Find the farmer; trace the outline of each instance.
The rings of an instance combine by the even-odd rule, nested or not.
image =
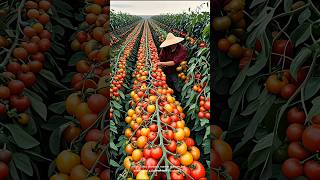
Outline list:
[[[184,40],[184,38],[176,37],[171,33],[168,33],[166,39],[160,46],[162,49],[160,53],[160,61],[157,65],[164,67],[164,73],[166,74],[167,78],[167,82],[168,86],[176,92],[181,92],[182,86],[182,85],[178,83],[178,78],[176,69],[182,61],[186,60],[187,56],[187,50],[180,42]]]

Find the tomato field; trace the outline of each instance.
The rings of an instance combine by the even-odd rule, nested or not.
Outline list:
[[[136,16],[111,11],[111,28],[118,26],[125,27],[118,31],[112,28],[112,51],[111,55],[112,71],[110,90],[111,95],[110,126],[110,153],[111,179],[202,179],[209,178],[210,164],[210,73],[210,53],[209,49],[210,19],[208,12],[192,12],[193,18],[186,14],[172,14],[153,16],[148,19],[140,19]],[[179,84],[182,88],[182,92],[176,92],[167,85],[167,77],[160,66],[158,66],[160,49],[159,47],[169,32],[186,39],[183,43],[188,48],[188,58],[181,62],[176,68]],[[122,41],[117,38],[121,37]]]
[[[226,1],[213,1],[212,6],[213,13],[212,26],[214,36],[213,49],[213,57],[216,61],[216,76],[213,90],[214,102],[214,125],[211,132],[213,136],[212,149],[213,161],[211,179],[319,179],[319,152],[320,148],[319,107],[319,92],[320,88],[319,77],[320,73],[319,68],[319,24],[319,2],[310,0],[304,1],[289,0],[271,1],[262,1],[228,0]]]
[[[0,157],[0,179],[26,180],[31,179],[109,179],[109,173],[107,169],[107,145],[109,137],[107,133],[107,117],[109,90],[107,83],[107,77],[110,65],[108,61],[109,55],[109,6],[105,0],[88,0],[75,3],[58,0],[9,0],[0,2],[0,20],[1,24],[0,37],[1,78],[0,95],[1,123],[0,142],[1,146]]]

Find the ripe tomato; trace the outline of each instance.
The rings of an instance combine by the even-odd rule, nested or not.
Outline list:
[[[296,177],[304,175],[303,174],[303,167],[299,160],[294,158],[289,158],[291,159],[287,159],[282,165],[282,171],[284,175],[290,179],[296,178]]]
[[[306,113],[305,115],[304,111],[301,111],[297,108],[299,107],[293,107],[288,111],[287,115],[287,119],[289,123],[290,124],[295,123],[304,124],[306,117]]]
[[[131,163],[133,160],[132,156],[127,156],[124,160],[123,165],[125,168],[125,169],[129,170],[131,167]]]
[[[213,150],[214,150],[220,155],[221,159],[223,162],[226,161],[231,161],[232,159],[232,150],[229,144],[222,140],[217,139],[219,140],[214,140],[213,146]]]
[[[9,163],[12,157],[12,152],[6,149],[1,149],[0,152],[0,161],[1,161],[7,164]]]
[[[291,58],[293,57],[293,47],[291,42],[287,40],[275,40],[272,47],[272,52],[276,54],[280,54],[278,55],[273,55],[273,59],[278,60],[279,60],[282,55],[284,55]],[[277,61],[276,63],[278,63]]]
[[[56,174],[51,177],[50,176],[50,180],[69,180],[70,179],[68,175],[61,173],[57,173],[59,174]]]
[[[291,158],[295,158],[300,160],[304,160],[306,158],[310,156],[310,153],[306,150],[304,148],[300,143],[296,142],[292,142],[288,147],[288,156]]]
[[[129,155],[131,155],[134,150],[134,148],[132,144],[127,144],[127,146],[125,148],[125,152]]]
[[[177,147],[177,145],[176,141],[172,140],[171,140],[167,146],[166,145],[167,150],[171,152],[175,152]]]
[[[152,170],[156,168],[158,162],[156,161],[158,160],[154,160],[156,159],[149,157],[151,158],[147,158],[145,162],[145,166],[147,170]]]
[[[243,48],[237,43],[236,43],[232,45],[231,46],[228,51],[228,55],[232,58],[237,59],[241,57],[243,53]]]
[[[275,74],[269,76],[266,82],[266,87],[268,91],[269,92],[274,94],[278,94],[280,93],[282,88],[289,83],[288,82],[288,81],[286,77],[284,76],[282,76]]]
[[[9,99],[10,95],[10,89],[8,87],[4,86],[0,86],[0,98],[3,99]]]
[[[188,152],[186,152],[180,156],[180,160],[182,165],[187,166],[189,166],[193,161],[194,160],[192,154],[191,153],[187,151]]]
[[[157,133],[155,132],[150,132],[148,135],[148,139],[149,141],[153,141],[157,136]]]
[[[222,165],[225,169],[226,173],[230,175],[232,178],[232,180],[238,180],[240,175],[240,170],[237,164],[236,164],[232,161],[225,161],[225,163],[224,161]]]
[[[231,19],[227,16],[223,16],[221,17],[215,17],[213,21],[213,28],[218,31],[222,31],[226,30],[230,27],[231,23]]]
[[[183,173],[178,170],[173,170],[170,175],[171,179],[172,180],[183,180],[184,178]]]
[[[91,114],[87,114],[80,118],[79,123],[80,121],[80,125],[82,129],[86,129],[93,125],[96,121],[98,119],[98,115],[97,114],[89,113]]]
[[[294,84],[288,84],[286,85],[281,88],[281,92],[280,93],[282,98],[287,99],[288,99],[293,95],[297,88]]]
[[[149,180],[150,178],[148,174],[148,171],[146,170],[141,170],[138,174],[137,173],[136,180]]]
[[[211,168],[217,168],[221,166],[222,165],[222,161],[219,154],[214,150],[212,150],[210,156],[211,156],[210,160],[211,158]]]
[[[180,128],[175,129],[177,130],[174,134],[174,139],[177,141],[182,141],[184,139],[185,135],[184,129]]]
[[[102,112],[103,109],[106,108],[107,102],[107,98],[104,96],[100,94],[94,94],[90,96],[87,101],[89,107],[91,111],[97,113]]]
[[[223,131],[219,126],[215,125],[211,125],[210,127],[211,133],[214,137],[215,140],[215,138],[219,139],[221,136],[223,132]]]
[[[200,150],[195,146],[193,146],[189,148],[189,150],[192,155],[194,160],[196,160],[196,161],[200,159]]]
[[[219,40],[218,43],[218,49],[223,52],[227,52],[232,44],[227,40],[227,39],[223,38]]]
[[[97,159],[101,152],[101,151],[96,149],[97,145],[97,142],[91,141],[89,141],[84,144],[81,150],[81,161],[84,166],[88,169],[90,169],[93,165]]]
[[[309,177],[308,178],[308,179],[313,180],[319,180],[320,178],[320,164],[317,162],[313,160],[311,160],[307,161],[304,165],[304,172],[305,176]]]
[[[88,173],[87,169],[84,166],[80,164],[78,165],[77,165],[74,167],[73,168],[70,173],[70,180],[72,180],[85,179]]]
[[[294,123],[292,124],[290,124],[287,129],[286,132],[287,137],[290,142],[300,141],[301,140],[304,129],[304,126],[302,124]]]
[[[155,124],[153,124],[149,126],[150,131],[155,132],[159,131],[158,130],[158,126]]]
[[[69,173],[71,172],[72,168],[79,164],[80,164],[80,157],[76,154],[68,150],[63,150],[65,151],[60,152],[56,159],[56,165],[58,170],[62,173],[70,174]]]
[[[151,157],[155,158],[156,159],[160,159],[162,156],[162,149],[159,147],[154,147],[156,148],[152,148],[151,151]]]
[[[63,135],[65,140],[67,143],[71,143],[73,140],[78,138],[81,132],[80,128],[79,128],[74,125],[69,125],[64,131]]]
[[[188,137],[188,138],[185,139],[185,144],[186,142],[187,147],[191,147],[195,145],[195,141],[193,139]]]
[[[2,179],[6,179],[7,176],[8,178],[9,173],[9,169],[7,165],[8,164],[3,163],[5,162],[0,162],[0,178]]]
[[[180,159],[175,157],[172,155],[171,154],[168,158],[169,161],[175,166],[180,166],[181,162],[180,164]]]
[[[84,116],[90,113],[92,113],[92,112],[89,107],[87,103],[83,102],[81,103],[76,106],[75,113],[76,118],[79,120]]]
[[[170,124],[171,122],[171,118],[168,116],[163,116],[159,119],[162,119],[160,120],[166,124]]]
[[[147,143],[148,139],[146,136],[140,136],[137,140],[137,144],[138,148],[142,148],[140,149],[144,148]]]
[[[176,152],[181,155],[187,152],[187,146],[185,142],[178,142],[177,145]]]
[[[190,174],[192,178],[197,179],[199,179],[205,177],[205,169],[203,165],[199,162],[198,161],[194,161],[190,166],[191,172]]]
[[[319,151],[320,149],[320,127],[316,125],[312,125],[308,127],[304,130],[302,137],[302,142],[305,148],[310,151],[313,152]]]
[[[135,162],[139,161],[143,156],[143,152],[139,149],[135,149],[132,153],[132,157]]]
[[[151,157],[151,148],[145,148],[143,151],[143,157],[147,158]]]
[[[24,91],[25,87],[24,83],[22,81],[18,80],[12,80],[8,83],[8,87],[10,91],[11,96],[12,95],[19,95]]]
[[[91,129],[91,131],[90,129],[85,137],[85,139],[88,143],[88,141],[98,141],[102,140],[104,141],[104,136],[102,131],[98,129]],[[106,142],[102,142],[105,143],[106,143]]]
[[[156,107],[154,106],[156,105],[148,105],[147,108],[147,110],[150,114],[154,112]]]
[[[189,169],[187,166],[181,166],[182,171],[186,179],[186,180],[190,180],[190,177],[189,177],[191,173],[190,167]]]
[[[99,177],[100,177],[101,180],[110,180],[110,169],[105,169],[105,170],[101,172]]]

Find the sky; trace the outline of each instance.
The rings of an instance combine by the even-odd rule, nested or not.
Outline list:
[[[151,1],[130,1],[110,0],[111,9],[115,10],[116,12],[120,12],[119,11],[128,13],[132,15],[156,15],[170,13],[179,13],[184,11],[188,11],[189,6],[191,10],[195,10],[197,7],[203,3],[209,2],[209,0],[207,1],[155,1],[149,0]],[[203,11],[209,11],[210,6],[203,5]]]

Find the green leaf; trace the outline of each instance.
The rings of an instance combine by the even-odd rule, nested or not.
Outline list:
[[[16,167],[13,161],[10,161],[9,164],[9,170],[10,176],[12,179],[13,180],[20,180],[20,178],[17,171]]]
[[[248,76],[253,76],[257,74],[260,70],[264,68],[268,61],[268,59],[267,55],[270,48],[270,44],[268,40],[267,35],[264,33],[262,37],[262,44],[263,52],[259,53],[256,58],[256,63],[251,67],[249,69],[247,73]]]
[[[249,102],[255,100],[260,94],[259,78],[257,78],[248,88],[248,89],[246,93],[246,97],[248,101]]]
[[[13,153],[12,158],[17,168],[28,175],[29,176],[33,176],[33,170],[30,159],[28,156],[22,153]]]
[[[48,106],[48,109],[57,114],[62,114],[65,110],[65,101],[61,101],[61,102],[54,103]]]
[[[236,145],[235,151],[237,151],[244,146],[247,142],[253,138],[255,134],[258,127],[263,120],[274,102],[276,98],[276,96],[270,94],[264,99],[263,104],[262,104],[258,107],[257,111],[254,116],[251,120],[249,124],[243,134],[244,134],[243,138],[242,138],[240,143]]]
[[[292,41],[295,46],[297,46],[302,43],[304,42],[310,37],[311,33],[310,28],[311,30],[311,24],[308,22],[306,22],[300,25],[292,32],[290,36]]]
[[[62,125],[58,128],[54,130],[50,137],[49,141],[49,145],[50,151],[53,153],[51,154],[57,155],[60,151],[60,145],[61,147],[60,143],[62,134],[67,127],[71,124],[71,122],[67,122],[69,123],[66,123]]]
[[[304,49],[303,47],[295,57],[292,62],[290,68],[290,73],[294,79],[297,79],[297,73],[303,63],[312,55],[312,51],[308,48],[304,47]]]
[[[232,94],[241,86],[244,81],[246,77],[247,72],[249,65],[248,63],[243,70],[242,70],[234,81],[234,82],[231,87],[230,90],[230,94]]]
[[[40,144],[38,141],[24,131],[22,128],[15,124],[5,124],[7,125],[3,125],[8,129],[17,145],[19,147],[23,149],[29,149],[35,147]]]
[[[255,112],[256,112],[257,109],[260,103],[261,102],[257,99],[253,101],[248,104],[244,111],[241,112],[242,117],[243,116],[247,116],[250,115]]]
[[[113,150],[118,151],[118,149],[114,143],[115,142],[110,142],[110,146]]]
[[[53,73],[47,70],[43,69],[42,69],[39,74],[45,79],[49,81],[51,84],[56,86],[57,87],[65,89],[67,88],[59,82],[58,81]]]
[[[120,165],[112,159],[110,159],[110,165],[114,167],[120,167]]]
[[[76,30],[73,26],[71,22],[69,22],[71,21],[65,18],[62,18],[57,16],[53,16],[53,19],[63,26],[73,30]]]
[[[251,3],[249,8],[251,9],[256,6],[266,1],[264,0],[253,0],[252,3]]]
[[[43,100],[40,100],[37,98],[33,96],[28,93],[27,95],[31,102],[32,108],[44,121],[46,121],[47,115],[47,109],[46,105],[41,101]]]
[[[298,20],[299,24],[301,24],[305,22],[311,15],[311,12],[309,8],[307,8],[299,15]]]
[[[83,60],[87,58],[84,52],[80,51],[75,53],[71,56],[71,57],[68,63],[68,66],[74,66],[76,65],[78,61]]]
[[[311,77],[307,82],[305,86],[304,92],[305,100],[307,100],[314,96],[320,89],[320,77]]]

